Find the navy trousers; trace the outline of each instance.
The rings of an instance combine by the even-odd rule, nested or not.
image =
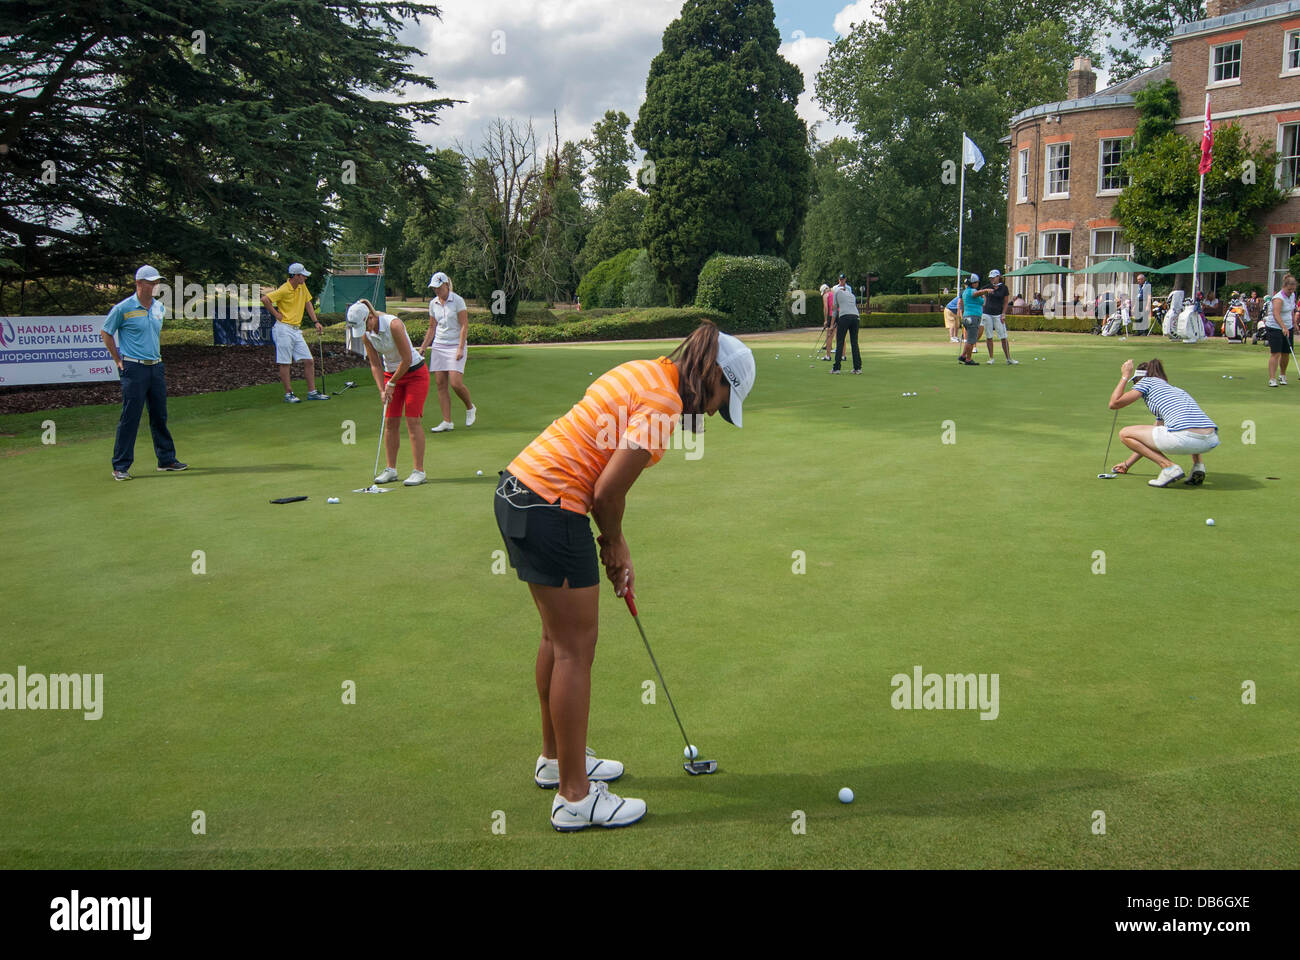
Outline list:
[[[164,364],[144,365],[127,360],[123,362],[121,377],[123,407],[116,433],[112,466],[115,471],[127,471],[133,463],[135,442],[142,412],[147,405],[153,442],[158,465],[162,466],[177,461],[173,439],[167,427],[166,393],[164,377]]]

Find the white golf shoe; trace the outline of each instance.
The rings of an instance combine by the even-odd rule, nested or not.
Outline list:
[[[578,803],[571,803],[558,794],[552,804],[551,822],[556,831],[567,832],[581,830],[591,826],[614,828],[631,825],[643,818],[647,809],[645,802],[639,799],[624,798],[612,793],[603,781],[591,781],[587,798]]]
[[[1149,485],[1155,487],[1166,487],[1184,476],[1184,472],[1180,466],[1174,463],[1171,467],[1162,469],[1156,478],[1148,481]]]
[[[616,780],[624,774],[624,766],[621,762],[597,758],[594,750],[589,747],[586,749],[587,763],[587,775],[589,780],[608,782]],[[536,762],[534,778],[536,785],[544,789],[556,789],[560,781],[557,759],[549,759],[539,755]]]
[[[454,424],[449,421],[442,421],[436,426],[430,428],[430,432],[434,433],[438,433],[450,431],[454,429]]]
[[[477,411],[477,407],[471,407],[466,410],[465,426],[469,427],[473,425],[476,419]]]
[[[403,482],[405,486],[416,486],[425,483],[427,478],[425,472],[421,471],[415,470]]]
[[[391,467],[386,467],[379,475],[374,478],[374,483],[385,483],[395,481],[399,476],[397,470]]]

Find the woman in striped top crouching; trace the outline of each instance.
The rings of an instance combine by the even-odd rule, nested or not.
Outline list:
[[[1153,358],[1144,365],[1144,372],[1130,390],[1125,388],[1134,375],[1134,362],[1130,359],[1122,365],[1121,378],[1113,392],[1109,404],[1109,409],[1118,410],[1142,398],[1157,419],[1155,425],[1131,425],[1121,429],[1120,438],[1134,453],[1128,460],[1113,467],[1114,472],[1124,473],[1144,455],[1162,467],[1159,476],[1147,482],[1153,487],[1166,487],[1186,475],[1181,467],[1169,460],[1166,454],[1192,454],[1192,474],[1184,480],[1186,485],[1200,485],[1207,474],[1202,456],[1219,445],[1217,426],[1186,391],[1169,383],[1161,361]]]

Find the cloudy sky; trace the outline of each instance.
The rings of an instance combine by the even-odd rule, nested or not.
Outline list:
[[[645,81],[651,60],[660,50],[663,30],[680,12],[683,0],[437,0],[443,18],[410,25],[402,39],[427,53],[416,67],[436,80],[440,95],[467,101],[442,112],[440,124],[421,129],[421,138],[436,147],[476,144],[487,122],[498,116],[534,121],[543,144],[550,132],[552,110],[557,110],[561,140],[582,140],[607,109],[621,110],[634,120],[645,93]],[[877,0],[775,0],[776,25],[782,39],[781,54],[802,69],[806,81],[798,112],[809,123],[822,122],[818,135],[824,140],[837,131],[813,100],[814,78],[836,36],[847,34],[852,24],[868,18]]]

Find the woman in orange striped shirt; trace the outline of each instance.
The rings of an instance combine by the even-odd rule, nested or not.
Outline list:
[[[586,748],[592,664],[597,637],[599,580],[598,557],[619,598],[633,591],[634,571],[622,524],[627,493],[643,469],[661,460],[679,420],[694,432],[702,428],[704,416],[721,411],[725,420],[741,427],[741,406],[755,379],[753,352],[706,320],[668,357],[632,361],[614,368],[591,384],[583,399],[526,447],[503,472],[494,498],[497,522],[518,578],[528,583],[543,624],[535,670],[542,717],[542,748],[533,778],[540,788],[558,788],[551,812],[552,825],[563,832],[595,825],[615,828],[637,822],[646,812],[645,802],[610,794],[605,784],[622,776],[623,764],[590,756]],[[595,519],[601,535],[593,542],[587,513]]]

